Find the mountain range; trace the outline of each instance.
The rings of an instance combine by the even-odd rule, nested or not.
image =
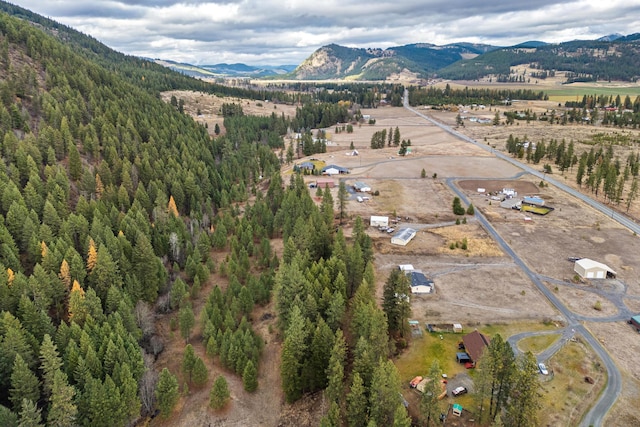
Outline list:
[[[221,64],[197,66],[169,61],[155,60],[160,64],[185,74],[196,77],[218,77],[222,76],[303,80],[345,79],[354,81],[363,80],[382,81],[402,73],[408,73],[420,78],[441,78],[457,80],[474,80],[493,75],[497,81],[511,81],[519,77],[511,75],[511,67],[525,64],[540,71],[533,74],[536,79],[543,79],[559,71],[566,71],[567,81],[587,81],[608,80],[637,81],[640,77],[640,33],[630,35],[612,34],[593,40],[578,40],[552,44],[534,40],[507,47],[460,42],[440,46],[429,43],[418,43],[386,48],[355,48],[332,44],[319,48],[299,65],[263,66],[250,66],[243,64]]]

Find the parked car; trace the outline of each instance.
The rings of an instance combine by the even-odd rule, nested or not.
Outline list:
[[[417,385],[422,381],[423,377],[421,376],[416,376],[411,380],[409,385],[410,385],[411,388],[416,388]]]
[[[461,386],[456,388],[452,391],[452,395],[455,396],[459,396],[468,392],[467,388]]]
[[[549,373],[547,368],[545,364],[543,363],[539,363],[538,365],[540,373],[543,375],[548,375]]]

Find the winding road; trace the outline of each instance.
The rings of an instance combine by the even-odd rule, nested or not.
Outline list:
[[[538,361],[545,361],[561,348],[576,333],[580,334],[591,347],[602,361],[607,371],[607,384],[596,402],[581,421],[580,426],[601,426],[606,415],[613,406],[622,389],[622,379],[621,374],[612,358],[596,337],[579,322],[586,320],[591,321],[615,321],[629,315],[628,309],[624,305],[620,296],[615,299],[615,303],[619,310],[619,315],[609,318],[588,318],[574,313],[565,306],[543,283],[547,278],[541,276],[530,269],[501,236],[481,212],[476,208],[475,213],[476,218],[507,254],[513,259],[515,263],[530,279],[538,289],[561,314],[566,320],[567,326],[561,331],[562,335],[554,344],[537,356]],[[640,227],[637,223],[594,200],[530,167],[463,134],[411,108],[408,103],[408,91],[404,92],[404,108],[421,117],[459,139],[475,145],[485,150],[523,170],[522,174],[527,173],[538,177],[570,194],[603,213],[635,233],[640,234]],[[470,204],[466,196],[455,184],[458,178],[447,178],[446,183],[460,198],[466,204]],[[523,338],[540,334],[538,331],[516,335],[509,338],[510,344],[517,350],[517,341]],[[549,333],[558,333],[557,330]],[[622,306],[618,305],[618,300]]]

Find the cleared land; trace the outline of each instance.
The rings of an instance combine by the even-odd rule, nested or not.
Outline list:
[[[413,316],[421,323],[462,323],[466,329],[478,327],[490,335],[496,330],[491,325],[498,323],[503,327],[557,320],[559,316],[523,273],[470,216],[466,225],[456,225],[451,206],[454,195],[446,185],[444,178],[456,177],[476,208],[482,211],[507,242],[562,300],[569,308],[586,317],[601,318],[616,314],[619,308],[608,296],[615,295],[629,309],[640,310],[640,244],[638,238],[612,221],[609,217],[584,206],[578,200],[527,176],[518,177],[519,169],[472,145],[459,141],[401,108],[387,107],[362,111],[376,119],[376,124],[356,126],[353,133],[329,131],[331,140],[327,153],[312,156],[325,162],[351,168],[351,174],[339,177],[348,184],[363,180],[381,193],[362,204],[353,198],[348,202],[347,212],[351,219],[361,215],[367,224],[370,215],[399,215],[403,220],[398,224],[418,228],[418,236],[406,247],[392,246],[388,234],[369,228],[376,250],[375,264],[379,296],[390,271],[399,264],[412,264],[436,280],[436,294],[413,298]],[[314,413],[314,396],[294,407],[283,404],[279,387],[277,345],[266,323],[257,326],[268,342],[261,370],[260,396],[247,395],[231,383],[233,405],[227,414],[206,413],[205,419],[217,425],[238,425],[239,421],[255,425],[287,425],[299,415]],[[594,357],[589,347],[566,355],[574,347],[566,346],[548,363],[556,375],[548,384],[544,423],[554,425],[573,425],[597,395],[604,381],[593,363]],[[615,359],[625,379],[621,398],[607,420],[606,425],[620,426],[637,424],[640,401],[640,368],[634,359],[636,333],[623,320],[613,323],[586,323]],[[620,132],[580,125],[562,127],[539,123],[519,123],[511,127],[468,124],[460,131],[498,148],[503,147],[509,133],[547,138],[588,139],[596,132]],[[476,192],[479,186],[491,191],[505,187],[516,188],[520,194],[536,194],[556,209],[544,217],[532,215],[533,219],[525,222],[522,213],[500,208],[498,203]],[[573,264],[565,260],[570,256],[589,257],[606,263],[616,270],[622,287],[608,290],[605,295],[592,292],[598,285],[590,282],[574,282]],[[412,155],[398,158],[397,148],[370,149],[371,136],[375,131],[397,127],[402,139],[411,139]],[[202,116],[212,115],[208,124],[210,132],[222,119],[215,116],[223,99],[198,97],[198,105],[184,104],[188,112],[201,108]],[[244,101],[243,108],[250,107],[267,114],[284,110],[286,106],[261,105]],[[519,104],[512,108],[529,108],[542,112],[557,107],[557,102]],[[432,112],[438,120],[454,125],[456,112]],[[557,406],[558,401],[581,401],[568,415],[566,408]],[[450,249],[451,243],[465,239],[469,242],[468,250]],[[594,377],[595,384],[588,387],[576,384],[585,374]],[[495,108],[473,112],[492,120]],[[359,152],[360,156],[347,156],[351,142]],[[314,425],[314,415],[308,416],[298,425]],[[640,203],[630,209],[630,215],[640,216]],[[577,373],[575,379],[560,377],[565,374]],[[283,168],[283,174],[292,173],[290,165]],[[596,301],[602,302],[600,310],[593,309]],[[402,368],[402,357],[398,362],[401,372],[411,373]],[[345,234],[350,235],[350,223],[346,223]],[[424,357],[424,371],[431,363]],[[337,201],[337,187],[332,194]],[[170,363],[171,352],[164,363]],[[268,375],[263,369],[277,373]],[[419,177],[424,168],[426,177]]]

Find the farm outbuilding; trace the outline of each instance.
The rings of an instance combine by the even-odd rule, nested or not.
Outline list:
[[[580,277],[587,279],[603,279],[611,277],[615,278],[617,273],[612,269],[608,266],[602,263],[587,258],[583,258],[575,261],[574,270]]]
[[[629,321],[630,324],[639,332],[640,332],[640,315],[636,315],[638,316],[633,316]]]
[[[318,179],[316,182],[316,187],[323,188],[334,188],[335,186],[335,181],[332,179]]]
[[[370,226],[375,227],[388,227],[389,225],[389,217],[387,216],[371,216],[370,219]]]
[[[405,246],[417,235],[417,231],[411,228],[402,228],[393,235],[391,239],[391,243],[398,245]]]

